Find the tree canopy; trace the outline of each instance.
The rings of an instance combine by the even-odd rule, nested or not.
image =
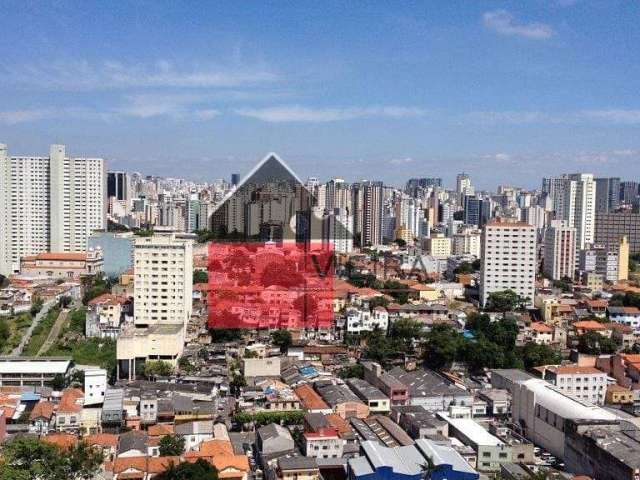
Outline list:
[[[159,452],[161,456],[177,456],[181,455],[184,451],[185,445],[185,439],[182,437],[174,435],[165,435],[160,439],[159,446]]]
[[[63,450],[56,446],[42,441],[36,438],[24,436],[16,438],[4,444],[2,448],[3,461],[0,465],[0,480],[33,480],[37,479],[58,480],[87,480],[93,478],[98,471],[103,460],[102,453],[88,446],[82,442],[67,450]]]
[[[202,459],[198,459],[195,463],[184,462],[176,465],[172,463],[165,471],[154,477],[157,480],[218,480],[218,472],[216,468],[208,462]]]

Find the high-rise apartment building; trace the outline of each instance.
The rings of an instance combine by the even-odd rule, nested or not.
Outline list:
[[[131,183],[128,173],[121,171],[113,171],[107,173],[107,197],[109,198],[114,197],[116,200],[129,202],[132,198]]]
[[[322,235],[323,241],[331,244],[333,251],[340,253],[350,253],[353,249],[353,234],[350,230],[350,227],[353,223],[353,218],[345,208],[335,208],[323,217]]]
[[[566,277],[573,279],[576,265],[576,229],[572,227],[568,227],[564,221],[554,220],[546,231],[544,249],[544,272],[547,277],[553,280],[560,280]]]
[[[625,181],[620,183],[620,188],[619,197],[622,204],[629,206],[637,207],[640,202],[640,192],[639,183],[634,181]]]
[[[456,181],[456,192],[458,205],[462,206],[465,196],[470,196],[475,194],[475,190],[471,183],[471,180],[469,175],[465,173],[457,174]]]
[[[640,214],[625,212],[617,213],[597,213],[595,223],[595,243],[605,245],[609,248],[616,248],[624,235],[628,238],[630,254],[640,253]]]
[[[9,157],[6,145],[0,145],[0,273],[7,274],[18,270],[21,257],[46,252],[83,251],[87,249],[87,241],[92,231],[106,229],[106,182],[105,161],[100,158],[75,158],[66,156],[64,145],[51,145],[49,157],[21,156]]]
[[[595,206],[596,213],[605,213],[614,212],[619,207],[620,201],[620,178],[615,178],[595,178],[596,188],[596,208]]]
[[[552,198],[555,215],[555,219],[565,221],[568,226],[576,228],[576,245],[578,250],[582,250],[589,244],[593,244],[594,240],[595,226],[596,184],[592,174],[577,173],[565,175],[558,178],[543,180],[543,190],[547,191]]]
[[[480,290],[480,305],[485,306],[491,293],[507,290],[512,290],[522,297],[532,302],[534,298],[536,264],[536,229],[532,226],[523,222],[505,219],[495,219],[485,225],[482,235],[482,260]]]
[[[382,244],[383,234],[383,200],[384,188],[381,181],[363,181],[356,185],[353,191],[354,201],[357,205],[358,209],[354,209],[354,225],[359,228],[361,246],[373,246]]]
[[[191,315],[192,307],[192,283],[193,265],[192,240],[177,238],[173,232],[145,237],[136,238],[134,245],[134,323],[137,328],[159,324],[181,325],[185,327]]]

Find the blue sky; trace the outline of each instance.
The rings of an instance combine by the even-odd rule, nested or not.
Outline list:
[[[268,151],[276,151],[302,176],[382,179],[399,185],[411,176],[442,176],[450,186],[457,171],[468,171],[479,186],[487,189],[501,183],[537,187],[543,175],[579,170],[636,179],[640,176],[640,2],[625,0],[450,0],[378,2],[257,2],[28,2],[5,0],[0,3],[2,30],[0,47],[0,142],[8,143],[11,154],[46,153],[49,143],[65,143],[72,154],[106,157],[110,168],[199,179],[226,177],[233,171],[245,173]]]

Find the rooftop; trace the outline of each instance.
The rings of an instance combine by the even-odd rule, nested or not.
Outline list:
[[[497,446],[505,443],[490,433],[488,431],[475,421],[471,419],[454,419],[444,414],[440,414],[441,418],[442,418],[476,445],[489,446]]]

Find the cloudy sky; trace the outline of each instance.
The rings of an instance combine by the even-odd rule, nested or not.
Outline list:
[[[409,176],[442,176],[450,186],[457,171],[469,172],[477,185],[487,189],[501,183],[537,187],[543,175],[578,170],[637,179],[640,174],[640,2],[627,0],[432,0],[420,2],[266,1],[200,2],[29,2],[6,0],[0,3],[0,142],[7,143],[11,154],[45,154],[50,143],[64,143],[73,155],[105,156],[110,168],[197,179],[226,178],[233,170],[245,174],[266,152],[276,151],[302,176],[381,179],[390,184],[402,184]]]

